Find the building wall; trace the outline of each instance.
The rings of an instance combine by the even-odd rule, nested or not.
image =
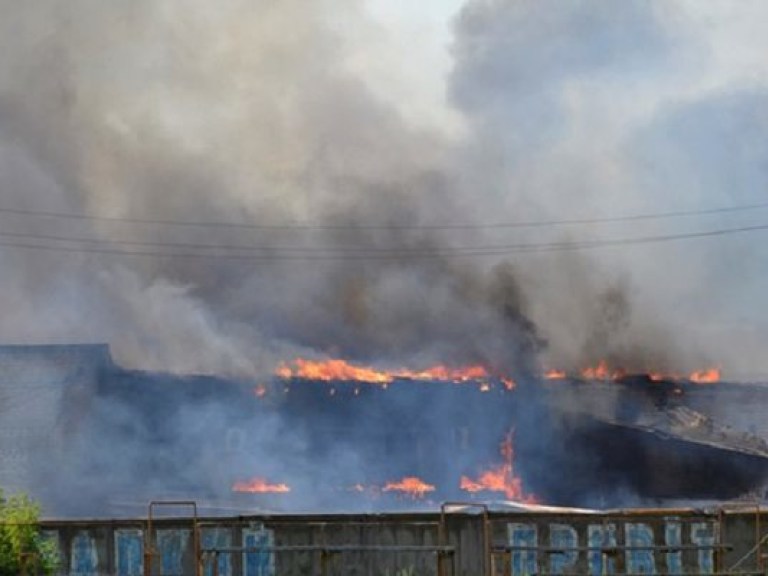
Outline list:
[[[450,511],[442,519],[439,513],[326,516],[280,516],[207,519],[196,522],[204,575],[214,575],[214,560],[220,576],[407,575],[470,575],[587,574],[597,576],[609,574],[710,574],[734,572],[759,572],[757,557],[751,553],[759,536],[767,535],[768,515],[747,509],[738,511],[704,513],[690,510],[645,510],[595,514],[583,513],[475,513]],[[45,521],[44,534],[58,543],[64,576],[136,576],[145,574],[147,522],[143,521],[94,520],[90,521]],[[151,541],[151,575],[195,575],[195,532],[191,518],[154,520]],[[435,547],[442,544],[450,546],[454,553],[442,555]]]
[[[112,365],[108,347],[104,345],[73,345],[21,346],[0,346],[0,487],[9,492],[22,490],[33,484],[32,476],[42,464],[34,456],[41,453],[57,453],[66,446],[65,436],[72,431],[92,394],[101,370]]]

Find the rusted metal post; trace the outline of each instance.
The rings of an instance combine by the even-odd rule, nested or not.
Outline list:
[[[756,504],[756,519],[755,523],[756,529],[756,562],[757,570],[764,573],[763,565],[761,523],[761,511],[759,501]]]
[[[724,562],[723,543],[725,539],[724,535],[725,529],[725,513],[723,508],[719,507],[717,511],[717,543],[718,547],[714,550],[714,564],[716,572],[724,572]]]
[[[197,510],[196,504],[193,503],[194,508],[193,529],[193,544],[194,550],[195,570],[196,576],[203,576],[203,571],[199,561],[201,545],[200,540],[200,534],[198,525]],[[217,566],[219,562],[215,562],[214,566]]]
[[[144,565],[144,576],[152,576],[151,572],[152,568],[152,559],[154,552],[152,544],[152,534],[153,512],[154,508],[158,506],[169,506],[176,507],[187,506],[193,509],[192,526],[194,569],[195,576],[202,576],[200,560],[200,542],[198,522],[197,506],[195,501],[177,501],[169,500],[167,501],[150,501],[148,509],[148,514],[147,535],[145,536]]]
[[[219,576],[219,560],[218,551],[217,551],[213,553],[213,576]]]
[[[437,562],[437,570],[436,572],[437,576],[447,576],[445,572],[445,566],[444,566],[446,555],[444,551],[438,550],[436,554]]]
[[[320,576],[326,576],[327,572],[328,556],[328,552],[324,549],[320,549]]]
[[[498,572],[496,565],[497,555],[492,549],[491,556],[491,567],[490,569],[492,576],[496,576]]]
[[[494,576],[498,576],[499,572],[500,572],[502,576],[512,576],[512,550],[503,549],[499,550],[491,550],[491,574]],[[498,564],[498,559],[501,559],[501,572],[496,564]]]
[[[503,572],[504,576],[512,576],[512,556],[511,551],[506,551],[504,554],[504,570]]]
[[[483,525],[484,543],[485,565],[485,571],[488,576],[491,576],[491,551],[492,545],[491,538],[492,538],[489,512],[487,505],[482,505],[483,515]]]
[[[488,506],[482,503],[470,502],[445,502],[441,504],[441,512],[438,536],[438,541],[440,545],[447,546],[447,530],[445,526],[446,520],[446,508],[451,507],[460,506],[477,508],[482,511],[483,531],[483,557],[484,571],[485,576],[492,576],[491,563],[492,550],[490,518],[489,513]]]
[[[148,513],[147,528],[144,538],[144,548],[143,555],[144,559],[143,570],[144,576],[151,576],[152,572],[153,542],[152,544],[152,506],[150,502],[150,505]]]

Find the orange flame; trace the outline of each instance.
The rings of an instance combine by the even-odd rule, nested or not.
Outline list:
[[[625,376],[625,371],[620,369],[613,370],[609,368],[608,364],[605,360],[601,360],[597,366],[584,368],[581,373],[583,378],[590,380],[615,380]]]
[[[606,361],[600,361],[597,366],[584,369],[581,373],[583,378],[593,380],[616,380],[622,378],[627,374],[626,370],[620,368],[616,369],[610,369]],[[687,378],[691,382],[700,384],[715,383],[719,382],[721,377],[721,372],[719,368],[713,367],[692,372]],[[652,382],[671,381],[682,381],[687,379],[678,373],[668,373],[650,370],[646,372],[648,377]]]
[[[392,382],[397,379],[406,379],[424,381],[440,380],[458,383],[487,379],[490,375],[487,369],[479,365],[472,365],[464,367],[454,368],[440,365],[418,371],[406,369],[391,371],[377,370],[373,368],[354,365],[340,359],[330,359],[319,361],[297,358],[291,363],[281,363],[275,371],[275,375],[283,379],[298,378],[311,380],[332,381],[356,381],[384,385]]]
[[[416,477],[404,477],[400,482],[390,482],[385,485],[382,492],[387,492],[394,491],[401,492],[412,498],[423,498],[427,492],[431,492],[435,490],[435,486],[427,483]]]
[[[421,380],[440,380],[456,382],[463,382],[487,378],[489,374],[485,368],[479,365],[475,365],[458,368],[451,368],[439,365],[420,371],[413,371],[405,369],[397,371],[393,375],[398,378]]]
[[[721,378],[721,373],[720,369],[716,367],[698,370],[691,373],[687,378],[691,382],[698,384],[707,384],[718,383]],[[667,374],[659,372],[649,372],[648,376],[650,380],[655,382],[666,381],[676,382],[685,380],[686,378],[678,374]]]
[[[514,459],[513,432],[509,432],[501,443],[500,450],[504,462],[485,471],[475,480],[465,476],[461,476],[460,485],[461,489],[471,493],[486,491],[503,493],[507,499],[533,503],[537,502],[536,496],[528,495],[523,490],[521,478],[515,475],[513,463]]]
[[[721,377],[721,373],[720,368],[714,367],[712,368],[696,371],[690,374],[689,378],[692,382],[700,384],[710,384],[719,382]]]
[[[287,365],[283,363],[279,365],[275,371],[275,375],[282,379],[289,379],[293,377],[293,372],[291,368]]]
[[[342,359],[310,360],[298,358],[291,362],[280,364],[274,374],[281,379],[300,378],[309,380],[332,381],[355,381],[381,385],[383,389],[396,380],[435,381],[447,381],[457,383],[478,382],[480,391],[487,392],[493,387],[490,381],[498,380],[506,390],[512,390],[517,386],[513,379],[496,374],[491,374],[484,366],[476,365],[454,368],[443,365],[439,365],[423,370],[400,369],[396,370],[378,370],[374,368],[354,365]],[[588,380],[614,381],[626,376],[627,371],[621,368],[611,368],[606,360],[600,360],[598,364],[581,370],[581,377]],[[695,383],[715,383],[720,381],[721,373],[719,368],[709,368],[691,373],[687,379]],[[666,380],[677,381],[686,379],[682,375],[653,371],[648,371],[649,380],[656,382]],[[554,369],[547,369],[542,375],[545,380],[562,380],[568,377],[565,371]],[[254,391],[259,398],[266,393],[266,388],[260,384]],[[360,393],[355,388],[355,395]]]
[[[258,384],[254,389],[253,391],[256,396],[260,398],[265,396],[267,392],[267,387],[263,384]]]
[[[293,378],[298,378],[327,381],[335,380],[344,381],[357,381],[382,384],[392,381],[392,377],[386,373],[363,367],[354,366],[340,359],[331,359],[324,361],[315,361],[298,358],[293,361],[295,368],[291,368],[288,364],[281,364],[276,371],[276,375],[284,379]]]
[[[239,481],[234,484],[232,488],[233,492],[248,493],[287,493],[291,491],[290,487],[284,483],[274,484],[270,483],[263,478],[256,477],[248,481]]]

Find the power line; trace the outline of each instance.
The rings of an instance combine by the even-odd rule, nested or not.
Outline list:
[[[7,232],[0,232],[0,237],[25,240],[62,242],[91,245],[104,251],[103,245],[146,248],[167,248],[191,250],[216,251],[216,256],[228,253],[263,253],[270,256],[297,255],[311,256],[315,254],[329,256],[360,255],[364,257],[376,255],[438,254],[491,254],[534,250],[571,249],[658,242],[747,232],[763,230],[768,224],[685,233],[668,234],[623,238],[615,238],[550,242],[529,242],[506,244],[463,245],[431,249],[422,247],[332,246],[297,246],[218,244],[187,242],[177,242],[146,240],[131,240],[77,236]],[[158,251],[159,256],[167,253]]]
[[[110,216],[76,213],[9,208],[0,208],[0,213],[34,217],[54,218],[72,220],[108,222],[131,224],[210,228],[226,228],[264,230],[293,230],[297,231],[348,230],[472,230],[495,229],[531,228],[577,225],[584,225],[679,218],[741,212],[768,208],[768,202],[703,209],[697,209],[612,216],[600,218],[582,218],[505,222],[482,224],[463,223],[443,224],[393,225],[379,224],[317,224],[297,222],[274,223],[270,224],[228,221],[190,221],[184,220]]]
[[[573,242],[527,243],[489,246],[463,247],[429,250],[425,249],[371,249],[351,254],[328,249],[324,251],[301,253],[281,253],[265,248],[252,248],[267,252],[262,254],[252,254],[242,253],[246,248],[229,247],[241,253],[162,252],[150,250],[124,250],[100,246],[98,240],[88,240],[97,246],[66,246],[19,242],[0,242],[0,247],[71,253],[166,258],[266,261],[370,260],[397,260],[500,256],[516,254],[574,251],[669,242],[725,236],[768,230],[768,224],[755,225],[684,233],[668,234],[623,238],[590,240]],[[60,237],[59,241],[80,242],[84,240]],[[111,245],[136,245],[136,242],[115,242]],[[26,235],[31,239],[50,239],[42,236]],[[154,246],[149,242],[140,245]],[[219,250],[228,248],[218,245]],[[106,240],[101,244],[111,244]],[[154,244],[157,248],[163,244]],[[179,248],[183,244],[174,244]]]

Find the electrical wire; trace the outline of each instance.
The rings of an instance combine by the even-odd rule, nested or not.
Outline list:
[[[412,225],[333,224],[291,223],[257,223],[226,221],[194,221],[110,216],[0,207],[0,214],[9,214],[23,216],[133,224],[209,228],[236,228],[260,230],[413,230],[472,230],[551,227],[574,225],[585,225],[692,217],[757,210],[768,208],[768,202],[722,207],[612,216],[600,218],[583,218],[485,223],[422,224]]]
[[[734,235],[768,230],[768,224],[755,225],[681,233],[651,235],[623,238],[589,240],[569,242],[523,243],[514,244],[447,248],[430,250],[422,248],[392,248],[388,249],[362,248],[352,254],[330,248],[295,248],[292,253],[266,247],[237,247],[233,246],[129,241],[112,241],[48,235],[18,234],[28,239],[49,241],[53,240],[74,243],[86,242],[96,245],[88,246],[72,246],[6,241],[0,241],[0,247],[72,253],[163,258],[225,259],[230,260],[268,261],[297,260],[309,261],[320,260],[394,260],[497,256],[516,254],[588,250],[611,247],[631,246]],[[167,252],[151,250],[122,250],[110,246],[131,246],[136,245],[150,247],[169,247],[226,251],[214,253],[186,252]],[[14,233],[0,233],[0,236],[9,236]],[[244,253],[256,251],[265,252],[260,254]]]

